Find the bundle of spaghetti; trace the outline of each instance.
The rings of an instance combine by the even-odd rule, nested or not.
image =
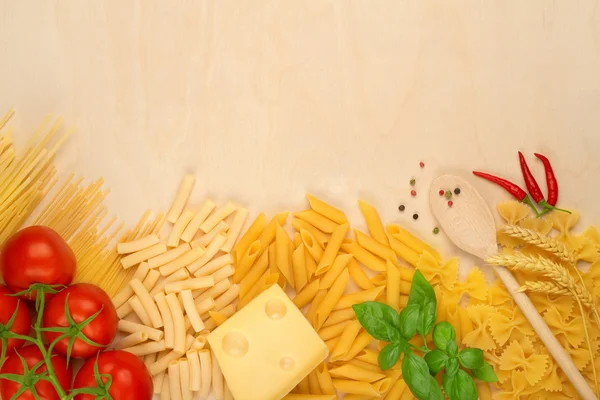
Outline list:
[[[56,153],[69,135],[70,131],[61,136],[49,151],[47,147],[61,126],[62,122],[60,118],[52,125],[48,127],[53,117],[47,117],[38,129],[29,140],[22,155],[17,155],[13,147],[12,134],[12,128],[0,135],[0,245],[16,232],[57,182],[56,170],[52,163]],[[14,114],[11,109],[0,121],[0,129],[2,129]]]

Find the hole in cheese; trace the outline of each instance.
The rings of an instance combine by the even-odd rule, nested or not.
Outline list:
[[[225,353],[232,357],[239,358],[243,357],[247,354],[249,345],[247,339],[243,333],[233,331],[224,335],[222,342],[222,346]]]
[[[280,368],[285,371],[288,371],[293,369],[295,365],[295,360],[288,356],[285,356],[280,359]]]
[[[284,302],[277,298],[275,298],[268,301],[265,306],[265,312],[269,318],[274,320],[281,319],[286,315],[287,308]]]

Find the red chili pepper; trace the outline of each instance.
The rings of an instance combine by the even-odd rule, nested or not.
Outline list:
[[[545,169],[547,185],[548,189],[548,197],[547,201],[549,205],[554,206],[557,204],[558,196],[558,187],[557,180],[554,173],[553,169],[548,158],[543,155],[538,153],[534,153],[535,156],[542,161]]]
[[[505,179],[489,174],[476,171],[472,171],[475,175],[485,179],[502,187],[518,200],[530,206],[538,216],[539,214],[535,206],[525,191],[517,185]]]
[[[551,210],[556,210],[571,213],[570,211],[562,209],[556,208],[545,199],[543,194],[535,178],[531,172],[522,153],[519,151],[519,156],[521,168],[527,187],[535,203],[544,208],[543,215]]]

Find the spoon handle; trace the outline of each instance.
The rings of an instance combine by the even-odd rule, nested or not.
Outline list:
[[[518,291],[520,286],[512,274],[507,268],[500,266],[493,266],[494,270],[509,292],[518,306],[529,321],[535,331],[547,348],[579,394],[585,400],[596,400],[596,396],[573,362],[569,355],[565,350],[549,328],[529,298],[526,294]]]

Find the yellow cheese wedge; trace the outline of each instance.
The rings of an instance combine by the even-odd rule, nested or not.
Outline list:
[[[236,400],[280,400],[328,356],[328,348],[303,315],[278,285],[274,285],[252,300],[249,304],[218,327],[208,337],[208,341],[218,361],[232,394]]]

